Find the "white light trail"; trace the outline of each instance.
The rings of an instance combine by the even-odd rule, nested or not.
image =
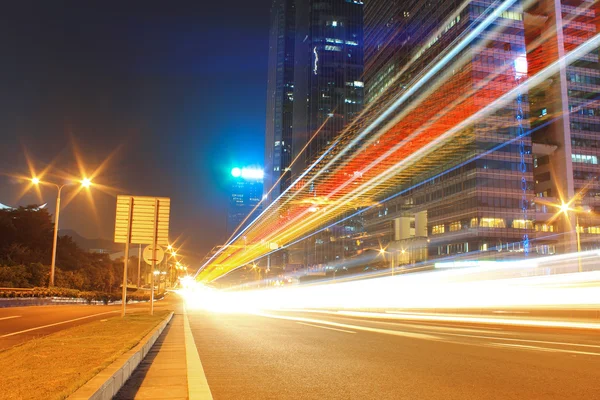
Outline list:
[[[509,262],[485,263],[473,267],[455,268],[354,281],[247,291],[225,292],[201,286],[194,291],[187,292],[186,297],[189,305],[217,312],[240,312],[253,313],[263,310],[302,309],[329,309],[358,311],[367,309],[390,310],[415,309],[424,310],[428,309],[508,307],[581,307],[600,306],[600,270],[577,273],[579,257],[585,268],[591,269],[600,267],[600,253],[595,251],[550,257],[526,259]]]

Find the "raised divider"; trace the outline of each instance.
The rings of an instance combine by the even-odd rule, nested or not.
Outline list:
[[[149,333],[141,340],[139,344],[121,356],[110,365],[72,394],[68,399],[75,400],[109,400],[113,398],[129,378],[135,369],[146,356],[167,325],[171,320],[174,314],[172,311],[153,331]]]

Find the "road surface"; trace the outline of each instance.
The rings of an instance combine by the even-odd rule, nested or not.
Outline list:
[[[430,322],[381,320],[321,313],[295,312],[272,312],[261,315],[222,314],[188,310],[189,325],[214,399],[524,399],[600,399],[600,337],[598,331],[531,327],[518,327],[450,322]]]
[[[0,350],[71,327],[93,321],[120,315],[122,305],[63,305],[16,307],[0,308]],[[127,304],[127,310],[133,312],[141,312],[149,310],[149,303]],[[172,308],[171,302],[180,300],[169,300],[169,295],[166,301],[157,301],[155,305],[156,309],[166,308]]]

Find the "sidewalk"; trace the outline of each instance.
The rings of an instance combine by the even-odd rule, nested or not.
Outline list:
[[[156,342],[149,353],[115,397],[120,400],[131,399],[188,399],[188,388],[185,335],[184,330],[184,315],[180,313],[173,316],[172,320],[161,336]]]

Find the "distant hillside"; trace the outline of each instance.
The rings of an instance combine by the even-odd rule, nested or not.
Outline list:
[[[60,229],[59,234],[61,236],[70,236],[76,244],[84,250],[89,251],[93,249],[105,249],[112,252],[122,251],[123,245],[113,243],[111,240],[103,239],[89,239],[79,235],[76,231],[68,229]]]

